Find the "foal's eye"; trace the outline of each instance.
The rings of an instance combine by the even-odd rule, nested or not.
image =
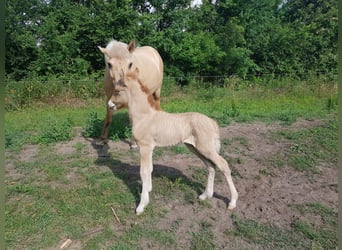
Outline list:
[[[110,70],[112,68],[112,64],[109,62],[108,61],[107,65]]]
[[[131,61],[128,66],[128,67],[130,70],[133,64]]]

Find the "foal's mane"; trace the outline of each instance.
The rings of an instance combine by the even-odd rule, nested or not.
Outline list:
[[[138,82],[140,86],[141,91],[147,95],[147,98],[148,102],[152,108],[158,111],[162,110],[161,109],[159,104],[155,99],[154,94],[149,94],[148,88],[142,83],[140,79],[137,79]]]

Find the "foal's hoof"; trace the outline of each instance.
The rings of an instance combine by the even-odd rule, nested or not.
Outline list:
[[[140,215],[144,212],[144,208],[138,207],[136,210],[136,215]]]
[[[208,199],[209,197],[209,199],[212,198],[213,194],[208,194],[205,192],[199,196],[199,199],[203,201],[204,200]]]
[[[234,210],[236,207],[236,203],[234,203],[230,202],[227,209],[230,210]]]
[[[203,201],[207,199],[207,195],[203,194],[201,194],[198,198],[202,201]]]

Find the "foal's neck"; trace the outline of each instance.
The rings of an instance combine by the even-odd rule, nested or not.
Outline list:
[[[130,118],[133,124],[133,125],[138,122],[147,117],[161,111],[155,100],[153,96],[148,93],[148,91],[144,85],[138,80],[132,80],[134,81],[129,84],[131,84],[129,90],[129,96],[130,96],[128,105],[129,113]]]

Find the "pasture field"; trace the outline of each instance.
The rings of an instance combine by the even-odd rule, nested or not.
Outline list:
[[[50,98],[16,109],[12,109],[5,113],[6,233],[5,238],[8,249],[59,249],[68,238],[72,241],[67,249],[337,249],[337,115],[337,91],[335,83],[287,81],[242,87],[229,85],[219,87],[190,85],[182,88],[165,82],[162,95],[162,109],[172,112],[198,111],[216,119],[221,127],[222,144],[221,153],[229,163],[233,172],[233,179],[239,193],[237,208],[233,212],[225,210],[230,196],[223,175],[217,170],[214,197],[206,201],[199,201],[197,197],[203,190],[206,182],[206,170],[202,162],[181,145],[165,148],[155,148],[154,155],[153,189],[150,203],[142,215],[136,217],[134,210],[140,198],[139,154],[137,150],[130,150],[127,141],[131,134],[127,111],[121,111],[114,116],[108,145],[100,146],[95,142],[101,132],[105,110],[103,97],[82,98],[68,95]]]

